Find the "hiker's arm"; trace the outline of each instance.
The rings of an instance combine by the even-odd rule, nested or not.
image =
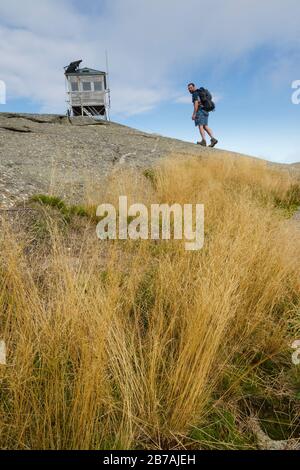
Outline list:
[[[193,120],[195,120],[196,114],[198,112],[199,106],[199,101],[197,100],[195,100],[193,104],[194,104],[194,111],[192,117]]]

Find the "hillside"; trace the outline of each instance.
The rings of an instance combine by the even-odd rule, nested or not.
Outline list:
[[[85,193],[87,184],[101,185],[111,172],[122,167],[146,168],[171,153],[205,156],[214,155],[215,149],[204,149],[194,144],[153,134],[148,134],[113,122],[97,123],[89,118],[77,118],[69,120],[66,116],[54,115],[39,115],[3,113],[0,116],[0,207],[9,207],[18,202],[27,200],[29,196],[38,193],[53,193],[71,201],[80,201]],[[229,154],[224,151],[224,156]]]
[[[300,370],[293,358],[292,344],[299,339],[300,277],[300,173],[296,166],[270,164],[262,160],[216,149],[204,149],[196,145],[145,133],[113,123],[96,123],[80,118],[70,121],[66,117],[2,114],[0,120],[0,282],[1,344],[5,346],[0,371],[5,390],[0,399],[0,449],[300,449]],[[97,206],[104,202],[116,204],[121,194],[149,208],[152,203],[205,204],[204,248],[191,252],[186,250],[185,240],[160,238],[98,240],[96,228],[100,222]],[[137,223],[130,215],[126,220],[131,224]]]
[[[88,205],[84,199],[74,206],[55,196],[39,195],[28,201],[25,208],[0,212],[0,284],[1,340],[6,346],[6,360],[2,360],[0,372],[4,390],[0,399],[0,449],[175,449],[300,449],[300,369],[296,362],[299,355],[292,346],[300,337],[300,242],[298,225],[289,220],[300,205],[300,179],[257,159],[231,158],[229,154],[215,151],[206,158],[174,154],[147,171],[116,171],[101,190],[92,194]],[[205,206],[204,247],[192,252],[186,250],[184,239],[98,240],[95,229],[100,220],[95,210],[102,200],[115,204],[120,194],[127,194],[128,200],[143,202],[147,208],[153,203],[197,204],[200,200]],[[106,130],[102,127],[72,129],[72,135],[83,142],[83,130],[92,137],[104,132],[131,133],[132,142],[156,141],[119,126],[111,125]],[[40,124],[40,134],[11,131],[7,134],[48,141],[48,149],[59,148],[59,139],[41,135],[48,124]],[[28,169],[21,159],[21,147],[18,154],[24,173],[34,175],[34,166],[27,155]],[[155,161],[148,146],[148,161],[137,160],[140,165]],[[44,153],[42,162],[47,162],[50,154]],[[67,157],[58,153],[65,166]],[[69,134],[68,149],[74,144]],[[36,145],[28,148],[33,152],[38,152]],[[87,161],[95,161],[90,153]]]

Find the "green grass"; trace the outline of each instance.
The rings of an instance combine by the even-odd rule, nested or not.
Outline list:
[[[89,207],[87,208],[83,206],[79,205],[73,205],[69,206],[60,198],[56,196],[52,196],[40,194],[39,195],[35,195],[30,198],[30,202],[38,203],[38,204],[56,209],[62,214],[66,222],[70,222],[70,221],[73,216],[84,217],[91,219],[96,220],[96,207]]]
[[[283,214],[288,218],[292,217],[294,214],[300,207],[300,184],[293,184],[286,192],[283,196],[280,197],[274,193],[273,198],[275,207],[283,211]]]
[[[149,169],[144,170],[143,174],[145,178],[146,178],[150,181],[154,188],[156,187],[157,180],[157,176],[155,170],[151,168],[147,168]]]
[[[241,428],[241,423],[239,423],[234,413],[224,407],[217,407],[208,416],[205,422],[199,427],[195,427],[192,431],[190,437],[201,444],[201,449],[214,449],[223,450],[236,449],[243,450],[256,448],[256,439],[251,433]]]

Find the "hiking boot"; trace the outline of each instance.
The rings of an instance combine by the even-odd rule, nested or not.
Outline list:
[[[218,143],[218,140],[214,138],[211,139],[211,144],[208,146],[212,148]]]
[[[205,140],[203,138],[201,142],[197,142],[197,144],[202,146],[206,147],[207,144]]]

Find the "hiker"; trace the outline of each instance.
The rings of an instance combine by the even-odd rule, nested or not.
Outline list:
[[[207,146],[205,132],[210,136],[211,142],[209,147],[214,147],[218,142],[218,140],[214,138],[212,130],[208,126],[208,122],[209,112],[214,110],[215,106],[212,100],[212,96],[207,90],[203,88],[197,89],[194,83],[188,83],[188,90],[192,95],[192,101],[194,106],[194,110],[192,118],[195,122],[195,126],[199,128],[200,134],[202,138],[201,142],[196,143],[202,146]]]

